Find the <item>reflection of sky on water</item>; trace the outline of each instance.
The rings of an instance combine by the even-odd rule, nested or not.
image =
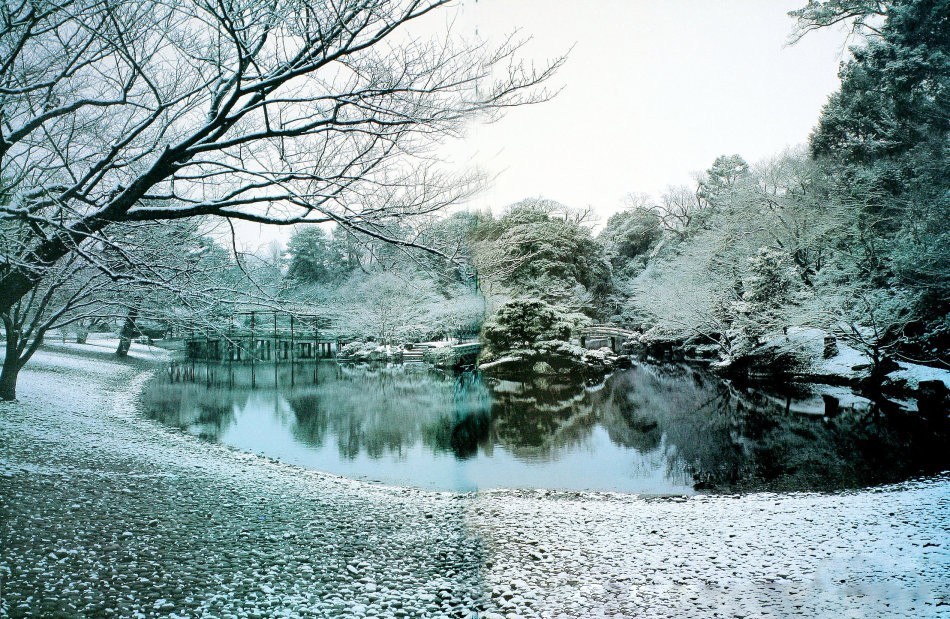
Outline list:
[[[488,380],[473,374],[454,376],[417,367],[342,367],[330,362],[296,373],[291,389],[289,373],[218,367],[202,374],[200,368],[185,380],[174,374],[149,386],[145,402],[147,414],[200,436],[298,465],[358,479],[433,489],[468,490],[515,487],[662,493],[692,493],[695,484],[708,489],[831,489],[891,481],[925,470],[938,470],[947,464],[920,435],[932,431],[912,425],[905,427],[868,412],[869,401],[836,395],[849,406],[824,419],[814,403],[824,400],[810,393],[792,395],[740,389],[695,370],[673,366],[663,368],[643,366],[615,374],[600,386],[540,377],[524,382]]]

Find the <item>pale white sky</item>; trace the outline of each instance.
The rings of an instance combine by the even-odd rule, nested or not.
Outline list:
[[[837,69],[843,53],[845,33],[838,31],[816,32],[794,46],[785,45],[794,22],[786,13],[804,4],[804,0],[593,0],[464,0],[455,26],[460,33],[470,30],[490,39],[518,27],[534,38],[529,51],[541,61],[573,46],[568,61],[555,79],[564,88],[557,98],[544,104],[512,110],[504,119],[490,126],[473,126],[464,142],[448,149],[458,162],[476,164],[499,176],[491,189],[472,202],[477,206],[501,207],[526,197],[544,196],[574,207],[591,206],[604,216],[621,208],[623,196],[632,191],[659,194],[667,185],[690,182],[692,173],[708,168],[717,155],[738,153],[751,162],[804,142],[828,95],[838,87]]]
[[[564,90],[551,102],[511,110],[502,120],[490,125],[472,125],[464,139],[446,144],[443,157],[462,167],[478,167],[496,178],[493,185],[467,206],[498,209],[524,198],[542,196],[576,208],[592,207],[602,219],[621,208],[623,196],[632,191],[659,194],[669,184],[690,183],[693,173],[706,169],[718,155],[737,153],[753,162],[805,141],[828,95],[838,87],[837,68],[845,53],[846,32],[837,29],[813,33],[794,46],[785,45],[794,24],[787,12],[806,3],[802,0],[463,0],[456,7],[432,17],[424,26],[442,30],[451,20],[458,35],[494,39],[517,29],[533,38],[525,52],[539,64],[572,48],[568,61],[552,82]],[[273,237],[257,226],[243,226],[242,236],[250,246]]]

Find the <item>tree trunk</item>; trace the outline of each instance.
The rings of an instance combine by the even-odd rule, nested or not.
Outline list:
[[[136,330],[136,322],[138,311],[139,310],[135,307],[129,309],[128,313],[120,333],[120,338],[118,347],[116,351],[116,355],[121,358],[126,357],[130,348],[132,339]]]
[[[5,358],[0,375],[0,400],[5,401],[12,401],[16,399],[16,388],[19,369],[19,365],[15,357],[10,364]]]
[[[5,355],[2,367],[0,370],[0,400],[7,401],[11,401],[16,399],[16,388],[18,373],[21,367],[19,357],[17,353],[18,331],[7,324],[6,326],[6,345]]]

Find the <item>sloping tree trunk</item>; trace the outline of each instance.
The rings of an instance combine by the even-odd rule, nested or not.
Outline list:
[[[45,325],[36,329],[31,341],[27,342],[31,329],[24,330],[24,325],[4,314],[2,318],[5,331],[5,355],[2,367],[0,371],[0,401],[11,401],[16,399],[16,389],[19,372],[37,350],[42,343],[46,332],[49,326]]]
[[[129,310],[120,333],[120,338],[118,347],[115,354],[122,359],[127,356],[131,345],[132,339],[136,331],[136,322],[138,314],[138,307],[132,307]]]
[[[5,321],[6,335],[5,355],[0,375],[0,400],[7,401],[11,401],[16,399],[16,389],[18,374],[21,367],[19,356],[17,352],[17,346],[19,338],[16,329],[12,327],[10,322]]]

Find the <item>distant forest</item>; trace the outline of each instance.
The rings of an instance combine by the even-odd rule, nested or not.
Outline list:
[[[385,235],[440,249],[444,257],[355,237],[341,229],[301,228],[286,248],[285,297],[334,309],[357,334],[384,342],[423,338],[484,321],[491,327],[501,308],[526,301],[554,339],[592,322],[611,322],[642,330],[650,337],[714,346],[723,359],[736,358],[755,348],[768,334],[795,326],[817,327],[840,335],[875,359],[889,355],[947,365],[950,346],[950,231],[950,2],[918,1],[811,3],[794,14],[800,35],[857,15],[851,58],[840,68],[841,88],[828,99],[806,146],[751,164],[737,154],[719,156],[692,185],[672,187],[661,196],[630,194],[626,208],[598,226],[584,213],[545,199],[529,199],[507,207],[502,214],[463,212],[430,221],[394,224]]]

